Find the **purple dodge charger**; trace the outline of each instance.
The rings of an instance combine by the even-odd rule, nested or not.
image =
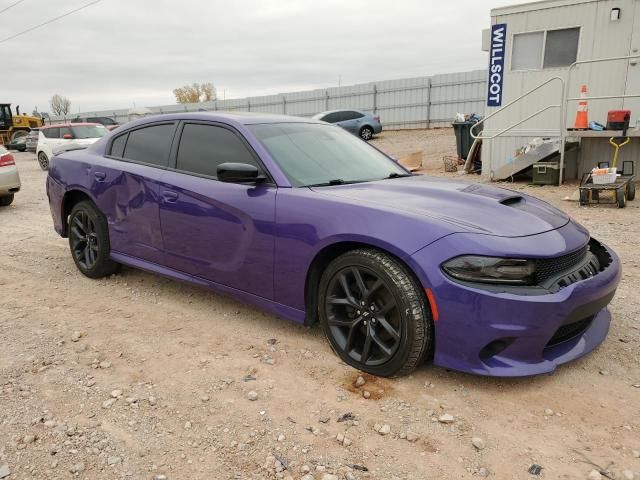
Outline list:
[[[257,114],[197,112],[149,117],[124,125],[85,150],[64,152],[51,159],[46,188],[56,232],[68,239],[73,260],[80,271],[91,279],[111,275],[122,263],[232,295],[282,317],[309,325],[318,321],[339,358],[356,368],[379,376],[404,375],[431,357],[436,365],[481,375],[520,376],[545,373],[596,348],[606,338],[611,318],[608,308],[622,274],[618,256],[563,212],[535,198],[504,189],[412,175],[386,155],[338,127],[321,122],[292,117]]]

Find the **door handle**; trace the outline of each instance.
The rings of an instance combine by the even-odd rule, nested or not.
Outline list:
[[[106,173],[97,171],[99,172],[94,172],[94,174],[96,181],[101,182],[103,182],[104,181],[106,177]]]
[[[163,191],[163,197],[165,202],[170,203],[176,203],[176,202],[178,198],[178,193],[171,191],[165,191],[167,190]]]

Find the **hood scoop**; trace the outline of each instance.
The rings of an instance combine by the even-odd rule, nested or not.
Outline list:
[[[514,195],[502,199],[498,202],[501,204],[507,206],[513,207],[515,208],[522,207],[526,201],[525,198],[519,195]]]

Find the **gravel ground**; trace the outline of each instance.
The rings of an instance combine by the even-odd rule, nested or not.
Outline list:
[[[575,191],[575,186],[541,188],[515,183],[508,187],[536,195],[564,209],[619,253],[626,271],[611,307],[614,319],[607,341],[593,354],[558,369],[553,375],[522,379],[481,378],[425,365],[409,377],[389,380],[360,375],[334,357],[319,328],[304,328],[199,288],[127,268],[110,278],[94,281],[84,278],[73,265],[66,242],[53,232],[44,186],[45,173],[40,170],[33,154],[15,154],[24,186],[11,207],[0,209],[0,444],[0,479],[224,479],[303,478],[307,480],[464,478],[531,479],[527,472],[534,464],[542,466],[540,478],[567,479],[600,478],[597,469],[614,479],[640,478],[640,341],[638,281],[640,220],[638,200],[623,210],[605,207],[582,207],[562,199]],[[455,153],[451,129],[383,133],[373,143],[395,156],[422,149],[426,172],[442,175],[442,155]]]

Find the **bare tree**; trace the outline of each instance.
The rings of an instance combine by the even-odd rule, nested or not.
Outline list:
[[[50,101],[50,105],[53,112],[56,116],[66,116],[70,112],[71,104],[70,100],[66,97],[62,96],[58,94],[56,94],[51,97]]]
[[[216,100],[217,96],[215,86],[210,82],[201,84],[195,83],[174,89],[173,92],[177,103],[196,103]]]

